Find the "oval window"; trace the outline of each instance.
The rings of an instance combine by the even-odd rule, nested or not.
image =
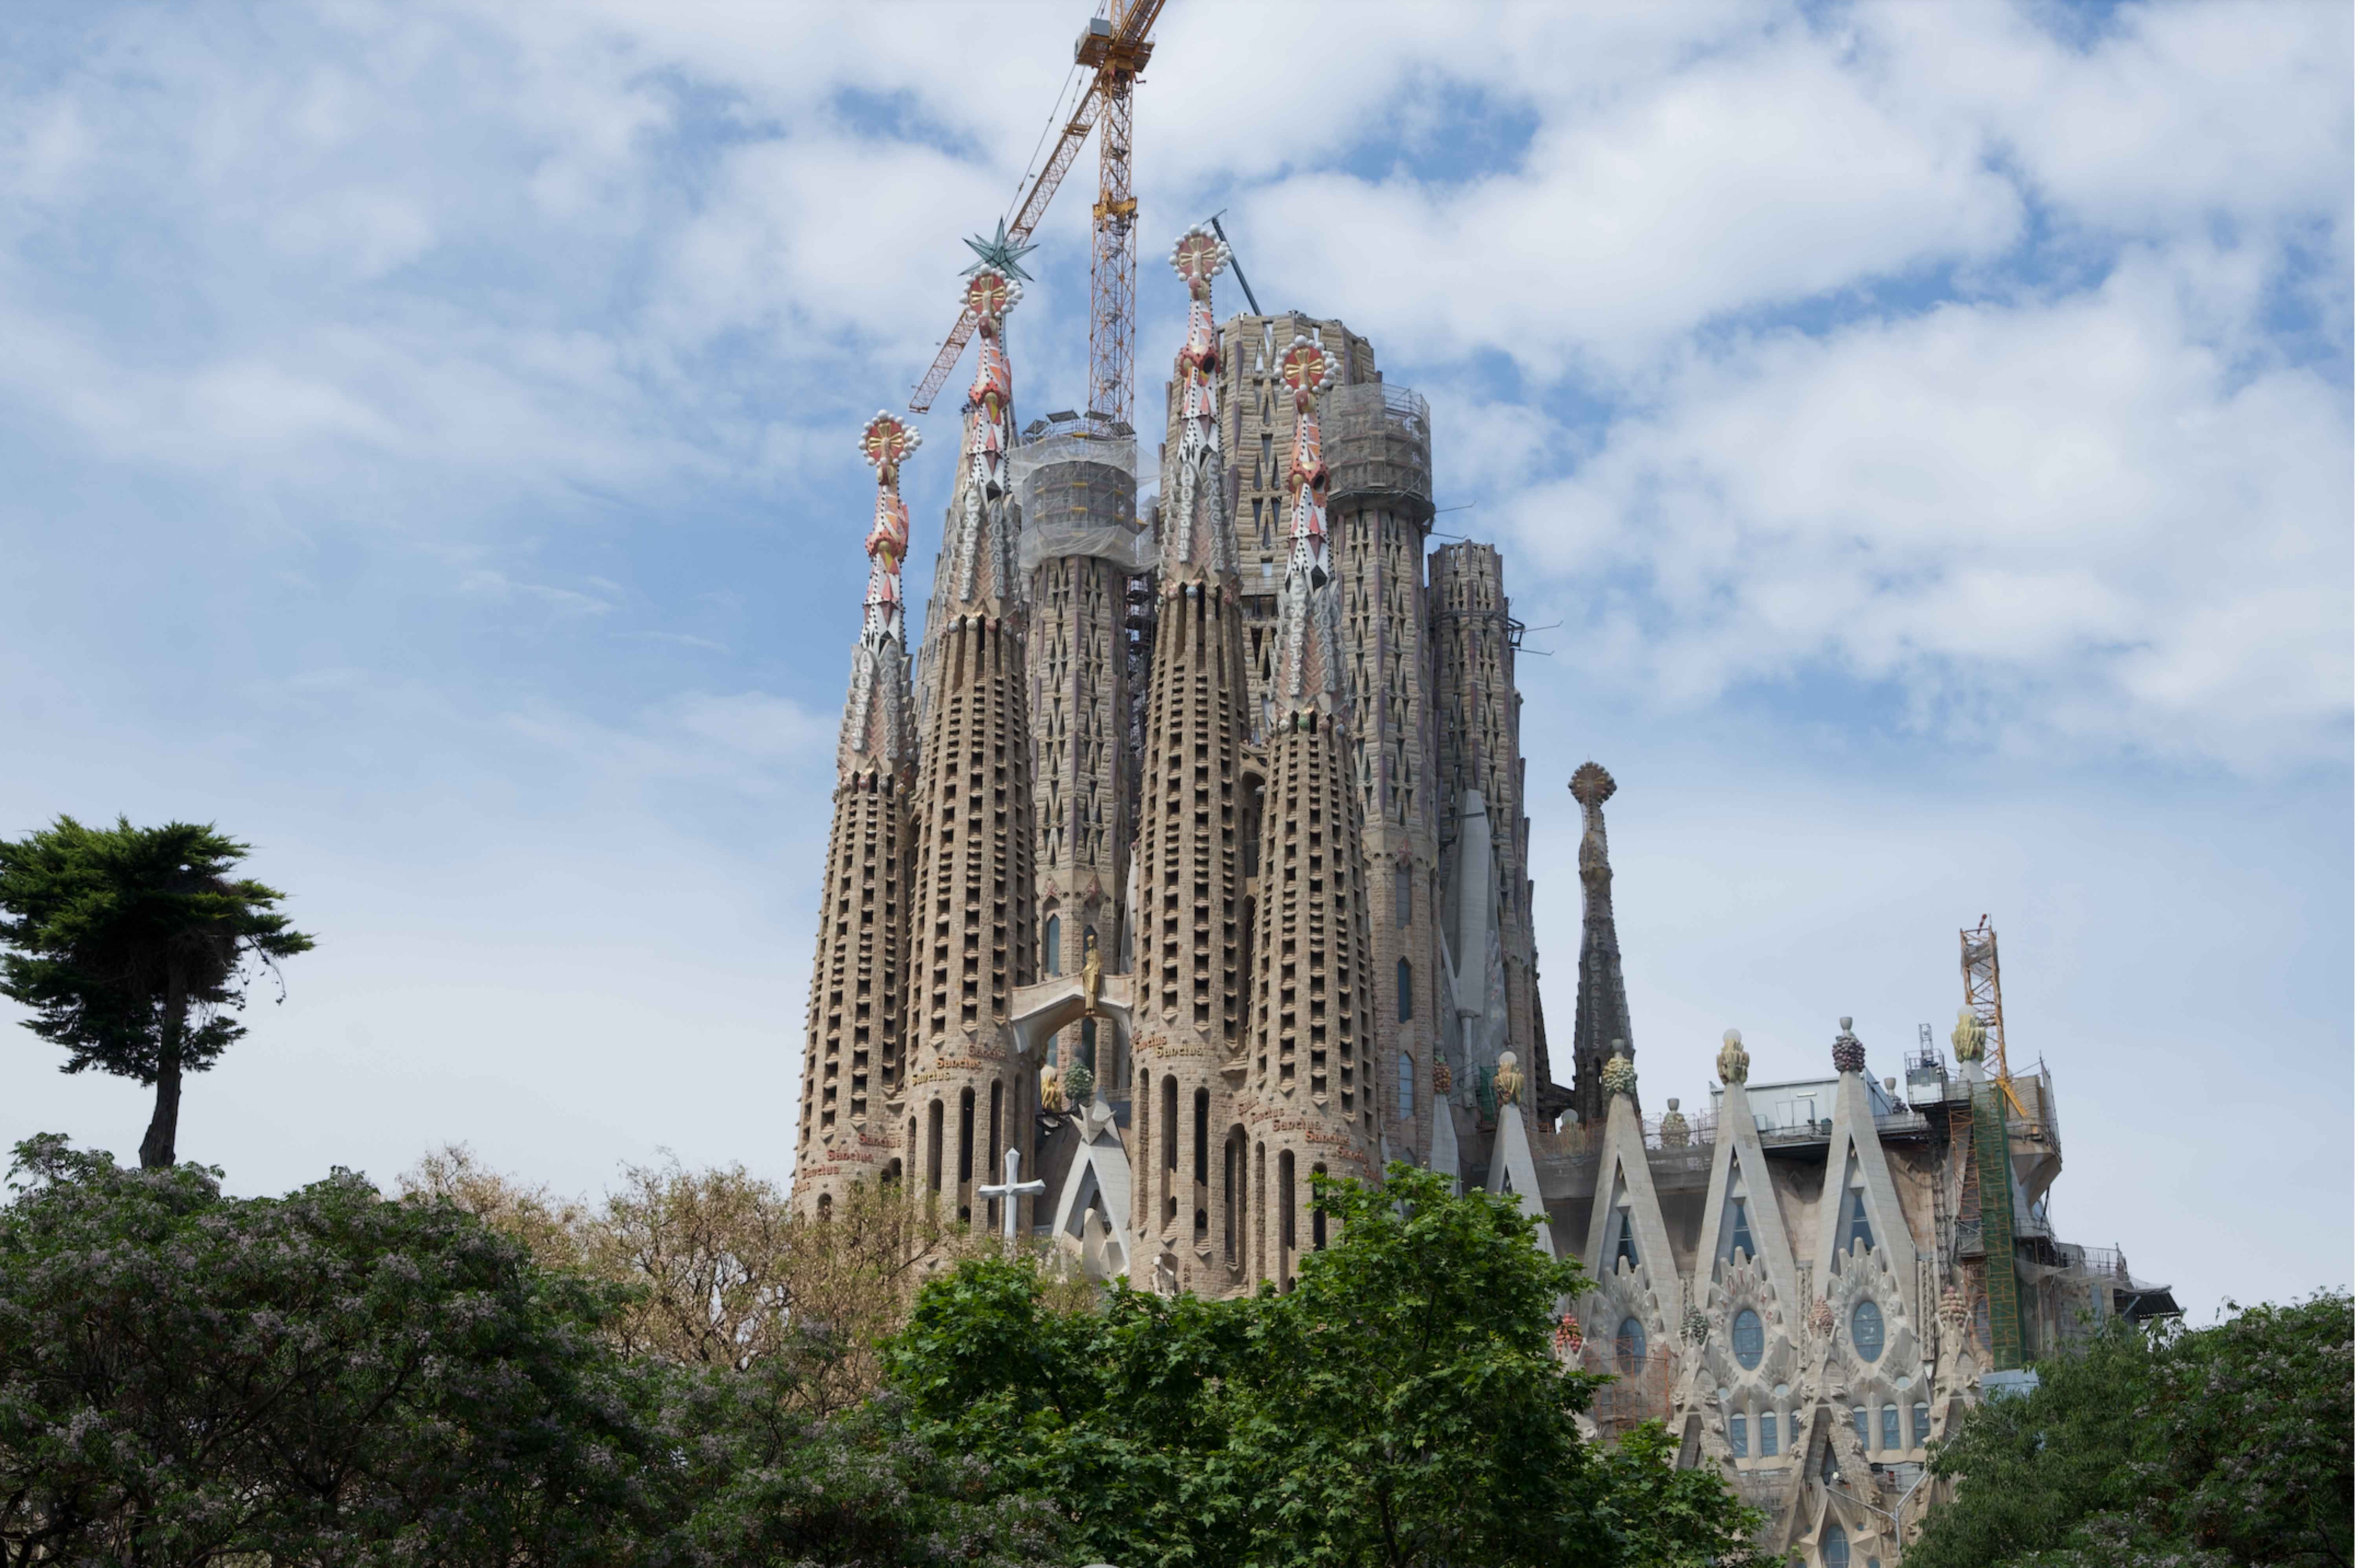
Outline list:
[[[1863,1300],[1855,1307],[1851,1322],[1851,1336],[1855,1351],[1862,1361],[1871,1364],[1878,1360],[1884,1346],[1885,1328],[1883,1317],[1877,1303],[1870,1300]]]
[[[1641,1324],[1633,1316],[1623,1319],[1616,1336],[1615,1355],[1619,1369],[1626,1373],[1635,1373],[1642,1365],[1646,1352],[1646,1336]]]
[[[1740,1365],[1748,1369],[1756,1368],[1763,1358],[1764,1335],[1762,1322],[1756,1311],[1747,1307],[1738,1312],[1731,1323],[1731,1339],[1733,1351]]]

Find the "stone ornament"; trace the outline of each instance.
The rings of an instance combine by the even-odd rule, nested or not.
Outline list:
[[[1834,1327],[1834,1314],[1829,1302],[1821,1297],[1812,1304],[1809,1316],[1809,1325],[1813,1336],[1822,1340],[1831,1340]]]
[[[1960,1064],[1980,1063],[1985,1054],[1987,1033],[1986,1027],[1970,1008],[1960,1008],[1957,1016],[1957,1022],[1951,1037],[1953,1054]]]
[[[1833,1063],[1838,1074],[1855,1074],[1864,1072],[1866,1065],[1866,1050],[1863,1043],[1852,1031],[1852,1020],[1848,1016],[1839,1019],[1840,1031],[1833,1043],[1832,1050]]]
[[[1446,1096],[1453,1090],[1453,1076],[1445,1060],[1436,1056],[1433,1068],[1433,1091],[1436,1096]]]
[[[1740,1030],[1730,1029],[1724,1033],[1722,1048],[1717,1058],[1717,1070],[1724,1084],[1734,1085],[1745,1083],[1748,1074],[1749,1058],[1743,1047]]]
[[[1057,1114],[1064,1112],[1067,1108],[1064,1081],[1059,1070],[1054,1064],[1044,1064],[1039,1073],[1038,1085],[1040,1107],[1044,1113]]]
[[[1617,1053],[1601,1070],[1601,1081],[1608,1096],[1626,1095],[1635,1099],[1637,1085],[1637,1073],[1628,1055]]]
[[[1667,1101],[1668,1108],[1660,1125],[1660,1141],[1665,1148],[1684,1148],[1691,1141],[1691,1127],[1680,1110],[1680,1099],[1673,1098]]]
[[[1524,1076],[1520,1071],[1515,1052],[1504,1051],[1499,1055],[1493,1085],[1498,1103],[1502,1106],[1519,1103],[1525,1085]]]
[[[1700,1346],[1708,1338],[1710,1326],[1709,1319],[1700,1307],[1689,1306],[1683,1317],[1682,1326],[1682,1336],[1691,1343]]]

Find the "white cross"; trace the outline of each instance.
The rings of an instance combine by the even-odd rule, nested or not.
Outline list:
[[[1003,1237],[1009,1243],[1014,1242],[1017,1235],[1016,1204],[1013,1200],[1019,1196],[1043,1194],[1046,1187],[1043,1180],[1020,1181],[1021,1154],[1016,1148],[1010,1146],[1005,1152],[1003,1161],[1004,1183],[1000,1184],[984,1184],[976,1189],[981,1197],[1006,1199],[1003,1213]]]

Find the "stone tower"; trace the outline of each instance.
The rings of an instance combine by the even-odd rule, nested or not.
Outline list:
[[[1160,1270],[1185,1289],[1224,1291],[1242,1279],[1240,1223],[1245,1135],[1230,1113],[1248,1011],[1247,982],[1254,911],[1246,891],[1256,782],[1244,772],[1249,725],[1235,544],[1220,426],[1218,347],[1211,316],[1210,284],[1228,260],[1226,244],[1199,228],[1181,236],[1171,260],[1189,289],[1189,331],[1174,375],[1175,440],[1166,444],[1157,610],[1141,763],[1135,962],[1132,1127],[1134,1274],[1145,1281]]]
[[[1361,794],[1352,760],[1350,722],[1334,578],[1326,540],[1327,471],[1323,459],[1316,400],[1334,382],[1333,358],[1305,333],[1284,351],[1280,372],[1295,406],[1294,438],[1288,471],[1291,551],[1282,585],[1271,681],[1265,795],[1260,832],[1260,892],[1253,950],[1250,1054],[1240,1110],[1252,1152],[1249,1281],[1290,1287],[1303,1249],[1324,1245],[1326,1218],[1311,1202],[1311,1176],[1318,1171],[1370,1181],[1379,1177],[1375,1106],[1370,1085],[1373,1038],[1366,866],[1361,845]]]
[[[1545,1121],[1570,1104],[1570,1095],[1552,1081],[1537,980],[1524,760],[1520,746],[1520,696],[1516,684],[1515,657],[1520,627],[1511,617],[1501,557],[1495,546],[1469,541],[1443,545],[1433,557],[1432,607],[1435,699],[1440,711],[1438,781],[1456,819],[1443,832],[1444,889],[1456,890],[1468,881],[1456,875],[1455,858],[1470,837],[1464,830],[1465,797],[1470,790],[1483,799],[1488,847],[1492,862],[1487,881],[1495,910],[1499,983],[1505,1008],[1505,1042],[1531,1070],[1533,1104]],[[1457,1063],[1470,1092],[1484,1064]],[[1456,967],[1466,968],[1467,955],[1459,955]]]
[[[856,643],[838,753],[838,773],[807,1013],[795,1199],[806,1215],[824,1215],[849,1184],[898,1173],[897,1141],[889,1108],[902,1095],[905,953],[912,830],[910,802],[915,760],[900,568],[908,546],[907,510],[899,492],[899,465],[920,443],[916,431],[882,411],[866,427],[860,447],[878,474],[875,518],[865,546],[871,561],[860,641]]]
[[[1109,965],[1120,948],[1132,842],[1137,758],[1130,742],[1133,708],[1126,620],[1134,588],[1152,571],[1151,540],[1136,521],[1135,439],[1073,421],[1040,420],[1014,453],[1010,464],[1022,514],[1018,566],[1027,589],[1026,634],[1032,723],[1039,925],[1038,968],[1044,977],[1077,972],[1093,936]],[[1085,1036],[1094,1055],[1096,1026],[1066,1027],[1045,1050],[1049,1056],[1069,1065]]]
[[[1634,1058],[1635,1050],[1611,900],[1612,879],[1602,806],[1617,789],[1611,774],[1592,761],[1577,769],[1568,787],[1584,812],[1584,830],[1577,864],[1583,890],[1584,914],[1574,1025],[1574,1107],[1585,1126],[1602,1126],[1608,1098],[1601,1076],[1605,1065],[1617,1054]]]
[[[987,246],[965,289],[965,308],[976,322],[977,370],[965,406],[959,467],[936,575],[939,619],[927,627],[934,686],[925,723],[917,785],[907,1029],[911,1051],[903,1155],[912,1177],[961,1219],[995,1226],[997,1200],[979,1200],[973,1188],[997,1174],[998,1152],[1011,1143],[1029,1153],[1029,1075],[1018,1058],[1010,1021],[1012,991],[1032,979],[1035,936],[1031,750],[1023,622],[1007,462],[1012,447],[1011,371],[1004,350],[1004,315],[1022,297],[1011,257]]]

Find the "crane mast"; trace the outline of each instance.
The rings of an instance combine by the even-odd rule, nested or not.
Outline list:
[[[1109,15],[1091,17],[1075,47],[1075,61],[1095,73],[1006,225],[1011,241],[1025,244],[1092,130],[1099,129],[1099,190],[1092,210],[1089,414],[1094,424],[1130,426],[1133,416],[1136,254],[1136,202],[1132,189],[1133,88],[1153,50],[1151,30],[1167,0],[1108,0]],[[925,412],[946,383],[973,330],[969,318],[960,315],[909,401],[912,412]]]

